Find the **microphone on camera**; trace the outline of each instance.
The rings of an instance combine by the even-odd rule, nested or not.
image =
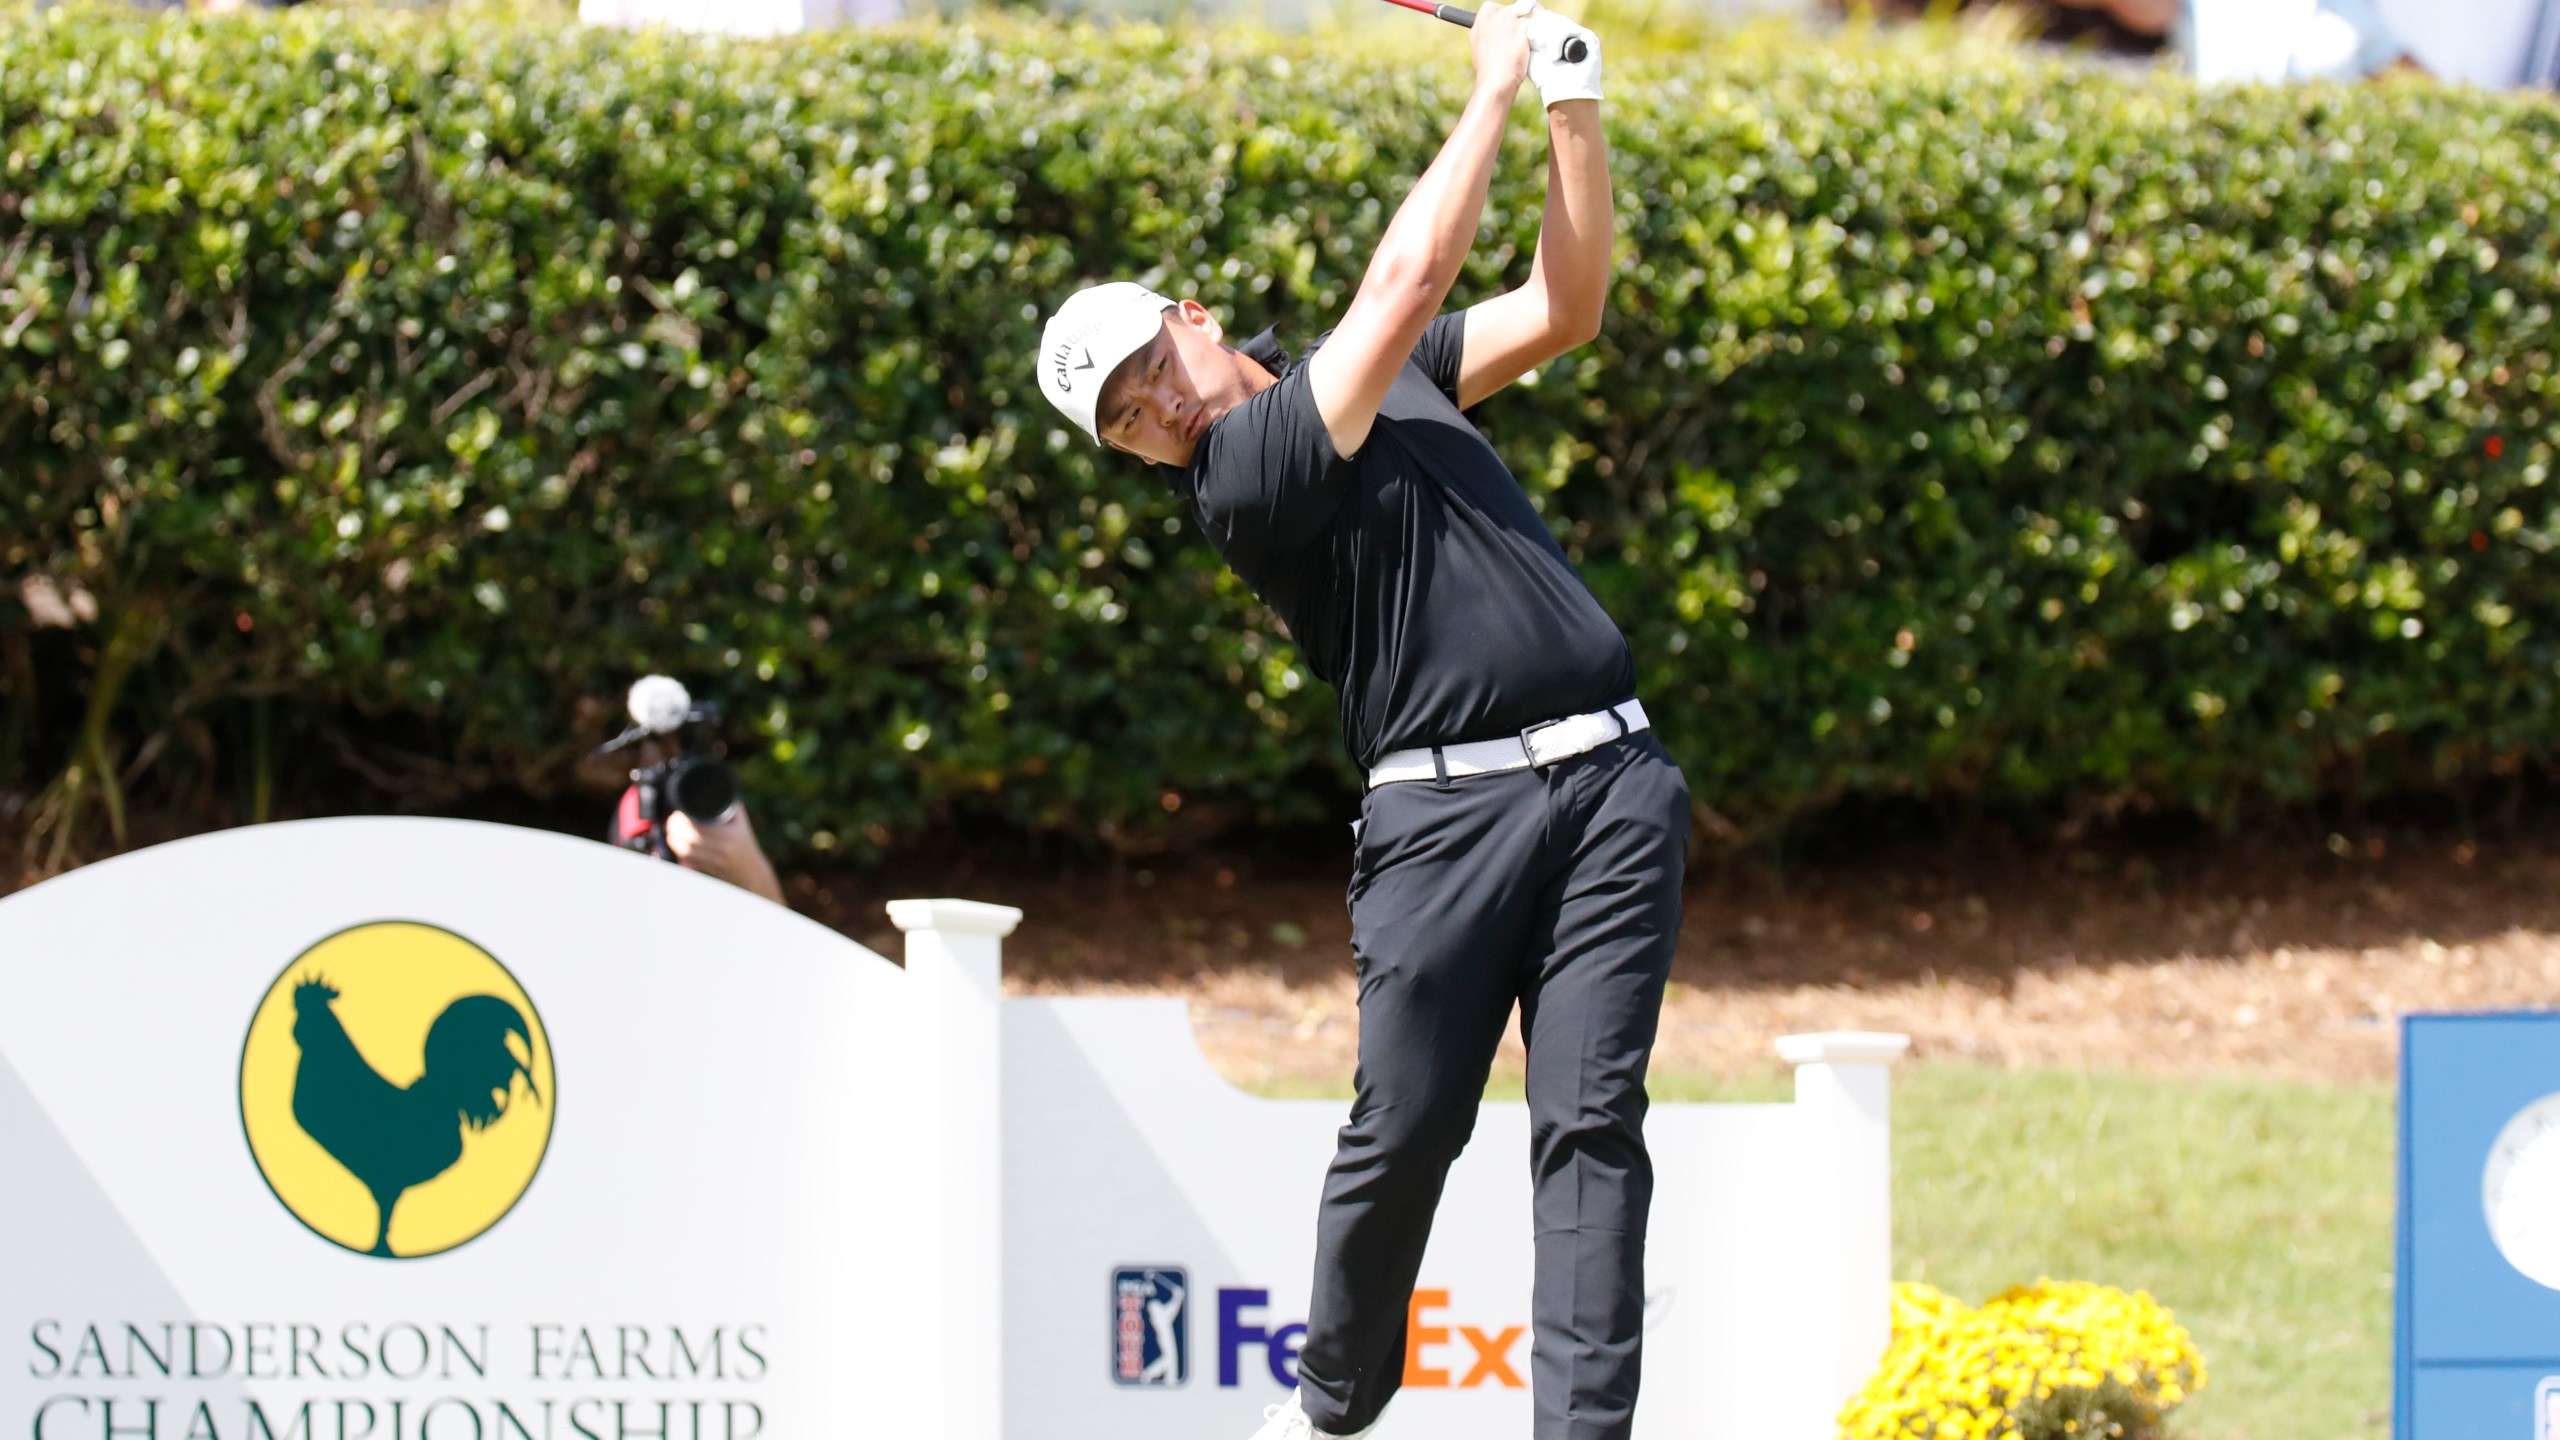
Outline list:
[[[626,709],[634,725],[650,735],[672,734],[691,718],[693,705],[689,692],[681,682],[669,676],[652,674],[633,683],[627,694]]]

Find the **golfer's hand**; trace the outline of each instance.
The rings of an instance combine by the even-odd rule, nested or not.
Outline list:
[[[1555,12],[1541,9],[1532,14],[1526,29],[1530,52],[1528,77],[1538,88],[1543,103],[1550,107],[1571,100],[1601,100],[1601,45],[1596,33]],[[1582,43],[1580,59],[1568,59],[1569,43],[1578,38]]]
[[[780,905],[784,901],[776,873],[761,849],[743,806],[728,820],[704,827],[680,810],[670,814],[664,823],[668,850],[685,867],[735,885]]]
[[[1477,89],[1497,89],[1513,95],[1528,76],[1530,61],[1528,21],[1538,11],[1534,0],[1521,0],[1515,4],[1488,4],[1479,10],[1470,34]]]

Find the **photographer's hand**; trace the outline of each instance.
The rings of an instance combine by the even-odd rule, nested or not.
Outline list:
[[[776,904],[785,904],[777,874],[761,848],[743,803],[732,818],[705,828],[681,811],[670,814],[664,823],[668,849],[682,866],[734,884]]]

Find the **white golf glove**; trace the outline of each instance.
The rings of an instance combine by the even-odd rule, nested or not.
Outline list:
[[[1543,104],[1549,107],[1568,100],[1601,100],[1601,50],[1598,35],[1563,15],[1543,8],[1533,13],[1526,28],[1530,53],[1528,76],[1539,90]],[[1579,60],[1567,60],[1570,41],[1581,41]]]

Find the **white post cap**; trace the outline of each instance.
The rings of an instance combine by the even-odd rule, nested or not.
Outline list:
[[[943,898],[894,900],[885,907],[893,923],[902,932],[933,931],[1006,937],[1016,928],[1025,913],[1017,908],[961,899]]]
[[[1909,1035],[1887,1032],[1834,1031],[1784,1036],[1777,1040],[1776,1049],[1782,1059],[1792,1065],[1832,1063],[1889,1063],[1902,1057],[1912,1044]]]

